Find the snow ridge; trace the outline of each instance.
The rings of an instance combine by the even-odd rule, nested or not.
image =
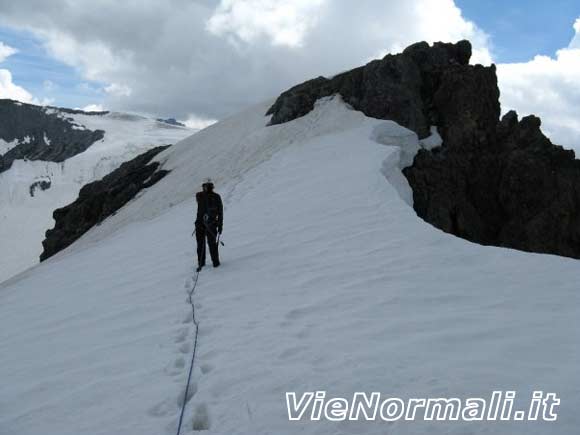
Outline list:
[[[390,181],[406,153],[421,146],[408,131],[391,123],[366,117],[334,99],[324,101],[306,116],[281,125],[266,127],[263,106],[255,107],[180,142],[157,157],[171,173],[67,249],[0,286],[0,379],[6,380],[0,392],[0,432],[23,434],[56,433],[63,435],[175,434],[184,398],[183,433],[204,429],[213,434],[380,434],[415,435],[427,433],[453,435],[498,433],[507,435],[574,434],[580,423],[577,407],[580,397],[575,379],[580,362],[578,318],[580,272],[575,260],[471,244],[423,223]],[[368,422],[288,421],[284,393],[326,390],[333,396],[351,397],[354,391],[379,391],[388,397],[484,397],[493,389],[513,389],[524,397],[536,389],[557,392],[562,402],[557,423],[510,422],[480,423],[421,421],[386,424]],[[204,176],[220,173],[216,186],[226,203],[224,229],[228,239],[220,269],[204,269],[193,300],[199,333],[190,389],[184,393],[195,334],[189,295],[194,285],[193,196]]]

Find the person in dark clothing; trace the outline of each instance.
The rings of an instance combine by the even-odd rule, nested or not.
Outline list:
[[[223,227],[223,204],[220,195],[214,192],[214,184],[209,180],[202,184],[202,191],[196,193],[197,209],[197,215],[195,223],[195,231],[197,244],[198,266],[198,272],[205,266],[206,256],[206,239],[208,244],[212,262],[214,267],[219,267],[220,264],[217,237],[217,235],[222,233]]]

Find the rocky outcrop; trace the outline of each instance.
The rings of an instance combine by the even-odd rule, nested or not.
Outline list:
[[[159,170],[159,162],[151,162],[152,158],[169,146],[159,146],[148,151],[125,163],[102,179],[86,185],[80,190],[78,198],[72,203],[53,212],[55,223],[54,228],[47,231],[45,239],[42,243],[44,249],[40,257],[41,261],[45,260],[68,246],[78,239],[91,228],[115,213],[143,189],[150,187],[166,175],[169,171]]]
[[[30,185],[29,190],[30,196],[33,197],[35,196],[35,192],[39,189],[42,191],[48,190],[51,186],[52,182],[50,178],[46,176],[46,178],[41,179],[34,182]]]
[[[94,143],[104,137],[105,132],[101,130],[92,131],[76,124],[71,118],[67,118],[65,114],[76,114],[81,113],[94,116],[98,116],[105,113],[86,112],[48,107],[42,107],[18,102],[11,100],[0,100],[0,139],[7,143],[13,144],[3,155],[0,149],[0,173],[9,169],[15,159],[38,160],[56,162],[61,162],[84,151]]]
[[[455,44],[436,43],[431,47],[424,42],[410,46],[400,54],[390,55],[329,79],[320,77],[296,86],[281,94],[267,113],[272,115],[270,124],[283,123],[304,115],[312,109],[318,98],[338,94],[352,107],[372,117],[392,120],[416,132],[420,138],[427,136],[431,125],[437,126],[444,145],[431,150],[420,150],[412,164],[403,171],[413,189],[414,207],[419,216],[444,231],[477,243],[580,258],[580,165],[573,152],[554,145],[541,132],[539,119],[532,115],[519,120],[515,112],[507,113],[500,122],[499,90],[494,66],[469,65],[471,46],[466,40]]]
[[[404,173],[413,189],[414,207],[419,216],[442,230],[480,244],[506,247],[533,252],[554,254],[576,258],[580,258],[580,161],[576,160],[574,152],[552,144],[540,131],[540,118],[531,115],[519,120],[515,112],[508,112],[496,126],[496,135],[494,139],[476,148],[443,145],[440,149],[429,151],[421,150],[416,157],[412,166],[405,169]]]
[[[499,92],[496,84],[495,67],[468,66],[472,48],[468,41],[461,41],[456,44],[436,43],[431,47],[425,42],[415,44],[396,55],[387,55],[383,59],[372,61],[366,65],[337,75],[330,79],[319,77],[296,86],[281,94],[266,114],[272,115],[270,124],[283,123],[304,115],[313,109],[315,101],[320,98],[340,93],[344,101],[367,116],[392,120],[416,132],[421,139],[429,135],[431,125],[446,126],[453,130],[453,122],[465,120],[464,110],[474,109],[473,115],[496,119],[499,115]],[[477,110],[478,101],[471,101],[467,98],[470,93],[485,99],[491,106],[485,111]],[[485,124],[489,119],[473,119],[476,123]],[[449,135],[458,136],[459,132],[451,131]]]

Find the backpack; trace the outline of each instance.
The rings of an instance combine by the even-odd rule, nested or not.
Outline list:
[[[221,199],[218,194],[211,192],[212,193],[197,192],[196,199],[198,203],[198,210],[197,221],[200,222],[211,223],[215,223],[218,219],[220,211],[220,205]]]

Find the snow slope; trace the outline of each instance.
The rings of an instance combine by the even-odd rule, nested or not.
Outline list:
[[[575,260],[475,245],[439,231],[419,220],[409,205],[409,189],[398,169],[420,145],[413,134],[391,122],[369,119],[334,100],[322,102],[309,115],[283,125],[266,127],[265,103],[195,134],[157,157],[173,172],[79,241],[47,261],[0,285],[0,434],[175,434],[191,353],[194,333],[187,296],[193,284],[192,195],[205,175],[213,175],[226,203],[223,268],[202,270],[193,298],[200,327],[191,398],[187,403],[183,434],[206,428],[208,433],[223,434],[575,434],[580,423],[579,352],[579,267]],[[380,390],[388,397],[486,397],[495,389],[513,389],[526,396],[535,388],[557,393],[562,401],[557,422],[550,423],[316,422],[288,422],[284,393],[320,390],[335,396]]]
[[[101,178],[116,168],[122,163],[157,145],[172,144],[195,132],[190,129],[175,126],[138,116],[114,112],[103,115],[94,115],[61,113],[56,109],[45,109],[71,119],[78,125],[93,130],[100,129],[106,131],[104,139],[94,144],[84,152],[60,163],[37,161],[16,160],[10,170],[0,173],[0,277],[0,282],[36,263],[42,250],[41,244],[46,230],[54,226],[52,211],[75,200],[81,187],[85,184]],[[51,186],[48,190],[35,189],[32,196],[30,187],[34,182],[51,181]],[[4,144],[6,152],[9,144]],[[0,154],[3,146],[0,142]]]

